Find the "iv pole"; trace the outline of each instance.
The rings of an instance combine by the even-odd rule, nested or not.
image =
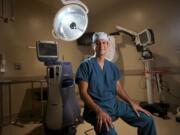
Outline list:
[[[145,77],[146,81],[147,93],[147,98],[148,104],[153,104],[154,103],[153,98],[152,82],[152,78],[151,67],[151,60],[142,60],[144,63]]]

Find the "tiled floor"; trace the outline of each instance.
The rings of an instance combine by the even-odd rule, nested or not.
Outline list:
[[[21,127],[16,126],[12,125],[4,126],[0,131],[0,135],[47,135],[44,131],[43,127],[41,123],[35,123],[32,122],[25,124],[23,128]],[[156,117],[154,117],[155,119],[158,135],[179,135],[180,129],[180,123],[177,123],[175,120],[175,116],[171,114],[170,115],[170,119],[168,120],[164,120],[160,118]],[[136,135],[136,131],[137,129],[128,125],[125,123],[120,119],[119,119],[113,123],[119,135]],[[91,128],[93,127],[89,124],[85,122],[84,122],[77,127],[77,135],[84,135],[84,131]],[[95,135],[95,134],[93,130],[89,132],[88,131],[88,135]]]

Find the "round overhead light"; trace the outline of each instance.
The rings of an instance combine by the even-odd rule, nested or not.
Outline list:
[[[86,11],[80,6],[76,4],[69,4],[60,9],[55,16],[53,26],[53,36],[58,39],[61,39],[67,41],[72,41],[77,39],[81,36],[83,35],[83,34],[86,30],[88,23],[88,19]]]

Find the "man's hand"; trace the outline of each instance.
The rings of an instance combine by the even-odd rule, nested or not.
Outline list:
[[[101,109],[97,114],[96,117],[97,115],[97,127],[96,128],[98,132],[100,132],[102,128],[103,123],[106,127],[106,128],[108,132],[110,127],[111,129],[113,127],[111,118],[107,113],[102,111]]]
[[[107,130],[109,130],[109,127],[113,127],[112,125],[112,121],[110,116],[106,113],[102,111],[100,107],[96,104],[90,96],[87,91],[88,89],[88,83],[84,81],[80,81],[79,86],[78,84],[79,88],[80,95],[84,102],[88,105],[90,109],[94,111],[96,114],[97,119],[97,123],[96,130],[100,132],[103,124],[105,125]]]
[[[139,111],[140,112],[142,112],[149,116],[151,115],[151,113],[139,106],[137,103],[133,102],[130,104],[132,108],[138,117],[140,117]]]

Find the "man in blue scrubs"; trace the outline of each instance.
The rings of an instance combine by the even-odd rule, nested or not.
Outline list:
[[[156,135],[156,131],[153,119],[150,113],[142,108],[129,97],[125,90],[121,87],[120,81],[121,75],[118,69],[112,62],[108,61],[105,57],[108,50],[109,43],[109,39],[107,34],[103,32],[97,32],[93,34],[93,43],[94,43],[93,47],[95,51],[95,56],[88,59],[82,62],[79,67],[76,74],[76,83],[78,84],[80,95],[84,102],[85,106],[83,115],[85,120],[93,125],[97,135],[118,135],[113,127],[112,122],[115,119],[119,117],[127,123],[133,126],[138,127],[138,135]],[[118,99],[116,95],[122,98],[123,100]]]

